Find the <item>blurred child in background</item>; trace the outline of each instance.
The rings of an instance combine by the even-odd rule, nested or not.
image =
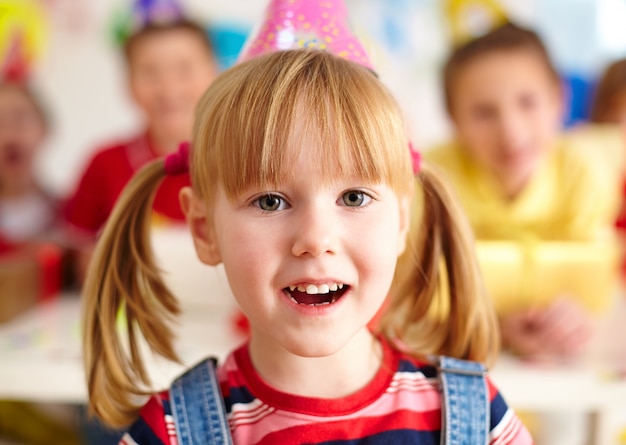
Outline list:
[[[145,116],[145,130],[136,136],[113,144],[97,151],[84,172],[65,209],[65,217],[73,236],[81,246],[79,266],[79,276],[83,274],[96,238],[120,193],[133,174],[147,163],[175,150],[180,142],[190,138],[195,106],[201,95],[217,74],[218,69],[212,46],[203,27],[183,17],[171,21],[148,22],[129,36],[124,45],[124,54],[127,67],[127,80],[133,99]],[[157,192],[153,209],[159,219],[183,221],[183,216],[178,204],[178,191],[190,183],[187,175],[166,180]]]
[[[54,232],[58,222],[57,202],[41,185],[35,173],[35,161],[43,146],[49,129],[48,118],[39,99],[23,79],[10,79],[5,79],[0,85],[0,260],[2,264],[0,275],[0,302],[2,318],[11,318],[39,300],[42,288],[36,284],[42,281],[41,275],[49,272],[58,274],[56,284],[61,280],[59,267],[44,272],[37,260],[38,244],[60,241]],[[35,405],[17,401],[0,401],[0,440],[5,439],[31,444],[48,444],[53,437],[58,443],[71,444],[78,443],[78,434],[65,422],[52,416]],[[60,261],[60,246],[53,254]]]
[[[617,183],[603,171],[606,165],[593,150],[583,150],[563,135],[564,94],[560,78],[540,38],[532,31],[507,23],[456,48],[447,60],[443,73],[446,107],[455,131],[454,141],[425,153],[426,160],[441,169],[452,183],[469,218],[477,239],[477,250],[485,280],[498,312],[503,346],[517,355],[534,360],[571,360],[584,352],[594,331],[594,311],[605,309],[611,300],[615,278],[615,261],[613,223],[616,213]],[[584,443],[587,432],[585,414],[547,413],[527,418],[537,444]]]
[[[545,289],[551,287],[550,278],[541,280],[542,257],[561,258],[564,264],[571,256],[597,257],[599,251],[607,282],[611,280],[611,247],[612,223],[616,209],[616,191],[610,181],[605,181],[593,153],[572,148],[560,137],[564,101],[560,79],[540,39],[535,33],[512,24],[506,24],[455,49],[446,63],[443,76],[447,111],[454,125],[455,140],[426,153],[426,159],[439,167],[453,183],[476,234],[479,251],[491,241],[507,241],[512,252],[504,252],[502,257],[481,264],[488,283],[507,256],[521,256],[514,274],[504,274],[505,285],[498,289],[490,288],[499,312],[504,345],[521,356],[569,358],[581,352],[592,332],[592,316],[584,306],[602,307],[609,297],[610,283],[598,286],[593,296],[576,295],[576,290],[552,295],[545,295]],[[556,245],[549,242],[567,242]]]

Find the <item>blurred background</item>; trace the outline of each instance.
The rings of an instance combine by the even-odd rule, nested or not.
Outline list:
[[[123,82],[122,63],[114,35],[115,20],[128,9],[128,1],[122,0],[15,0],[19,2],[33,1],[41,15],[31,19],[28,32],[34,34],[37,41],[36,57],[33,66],[33,82],[53,116],[54,132],[38,162],[42,181],[55,193],[62,196],[70,190],[94,148],[110,140],[112,136],[132,132],[139,126],[139,113],[134,109]],[[448,137],[449,127],[441,104],[438,78],[440,65],[450,46],[443,0],[347,0],[354,30],[367,46],[383,80],[396,94],[407,114],[415,142],[425,148]],[[546,42],[565,81],[570,88],[570,108],[567,124],[586,118],[588,99],[596,77],[609,61],[626,55],[626,34],[622,31],[626,18],[626,2],[622,0],[501,0],[511,18],[538,30]],[[182,5],[206,23],[216,43],[224,68],[232,63],[246,36],[260,18],[266,2],[262,0],[238,0],[229,2],[197,0],[184,0]]]

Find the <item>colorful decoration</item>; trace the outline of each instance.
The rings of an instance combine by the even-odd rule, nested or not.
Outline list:
[[[35,60],[42,54],[46,39],[47,30],[45,15],[38,2],[31,0],[0,0],[0,63],[2,79],[14,81],[25,81]]]
[[[445,10],[452,38],[454,45],[459,45],[484,34],[507,21],[507,14],[497,0],[447,0]]]
[[[250,34],[251,30],[247,23],[245,24],[228,20],[220,20],[216,21],[212,21],[208,29],[209,36],[214,48],[215,53],[220,69],[224,70],[230,67],[236,63],[243,47]]]
[[[327,50],[339,56],[358,63],[373,70],[373,66],[365,50],[359,41],[352,33],[348,25],[347,10],[342,0],[272,0],[267,8],[264,20],[259,30],[243,49],[241,60],[246,60],[265,53],[282,50],[311,47],[323,50]]]

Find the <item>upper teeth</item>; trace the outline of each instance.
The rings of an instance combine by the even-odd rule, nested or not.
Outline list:
[[[318,285],[310,284],[306,285],[302,284],[295,286],[296,285],[289,286],[289,290],[293,291],[297,289],[300,292],[305,292],[308,294],[326,294],[332,291],[336,291],[343,288],[345,284],[333,283],[328,284],[322,284]]]

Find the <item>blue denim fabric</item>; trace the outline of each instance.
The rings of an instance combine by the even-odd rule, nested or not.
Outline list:
[[[211,358],[206,360],[195,366],[176,380],[170,389],[170,399],[179,445],[204,445],[208,444],[223,445],[232,445],[232,440],[221,393],[215,372],[216,360]]]
[[[489,443],[489,402],[488,391],[485,376],[485,369],[481,364],[443,356],[437,358],[439,366],[439,377],[443,395],[441,445],[484,445]]]

